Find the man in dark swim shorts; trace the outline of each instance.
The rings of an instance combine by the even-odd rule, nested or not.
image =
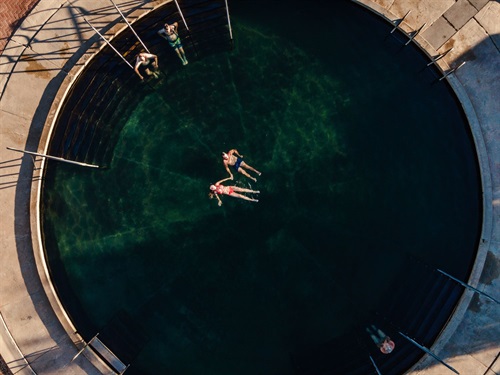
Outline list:
[[[174,49],[184,65],[188,64],[187,58],[186,58],[182,43],[177,31],[178,29],[178,24],[179,23],[175,22],[171,25],[165,22],[164,28],[158,31],[158,35],[159,35],[168,41],[170,45]]]
[[[134,70],[141,80],[145,79],[141,74],[139,68],[142,66],[148,76],[153,76],[158,79],[158,71],[157,73],[158,65],[158,59],[156,55],[144,52],[140,52],[136,57],[136,61],[135,65]]]
[[[238,172],[242,174],[256,182],[257,179],[248,174],[245,169],[251,170],[260,176],[261,172],[258,171],[249,165],[245,163],[242,159],[244,155],[240,155],[236,149],[231,149],[228,153],[222,152],[223,161],[224,165],[232,180],[233,179],[233,175],[230,170],[230,166],[234,168]]]

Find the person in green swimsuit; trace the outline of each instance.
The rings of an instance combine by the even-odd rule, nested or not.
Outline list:
[[[158,35],[159,35],[168,41],[170,45],[174,49],[181,60],[183,65],[187,65],[188,63],[183,47],[181,40],[178,34],[178,24],[179,23],[175,22],[170,25],[167,23],[165,23],[164,28],[158,31]]]

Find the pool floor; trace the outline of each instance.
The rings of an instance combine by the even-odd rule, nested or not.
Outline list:
[[[121,311],[128,313],[147,339],[129,371],[135,373],[212,374],[294,374],[290,353],[338,337],[365,321],[391,283],[405,256],[412,255],[434,267],[446,269],[458,277],[466,277],[473,260],[480,219],[478,172],[473,148],[464,116],[445,83],[440,83],[419,52],[389,35],[390,26],[351,3],[303,2],[244,2],[231,4],[235,49],[198,60],[186,45],[190,65],[161,76],[152,89],[137,82],[128,95],[144,96],[129,118],[120,119],[120,130],[109,168],[96,171],[50,162],[44,188],[44,222],[47,252],[56,286],[67,282],[68,293],[61,298],[84,335],[91,337]],[[237,173],[233,184],[262,191],[257,204],[223,196],[223,207],[208,198],[208,185],[227,176],[220,153],[236,147],[245,157],[246,162],[263,172],[256,183]],[[160,60],[176,58],[166,50],[157,50]]]

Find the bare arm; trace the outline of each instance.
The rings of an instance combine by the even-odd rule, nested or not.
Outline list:
[[[157,34],[163,38],[167,40],[168,40],[165,30],[166,29],[162,29],[158,31]]]
[[[218,185],[225,181],[233,179],[230,177],[228,178],[226,178],[215,183],[215,185]]]
[[[218,206],[221,206],[222,205],[222,201],[218,195],[216,193],[215,196],[217,198],[218,202]]]
[[[230,176],[231,181],[233,179],[233,175],[231,171],[230,170],[229,166],[227,162],[224,162],[224,167],[225,165],[226,170]]]
[[[234,149],[230,150],[228,154],[229,154],[229,155],[233,153],[238,156],[238,157],[243,158],[243,155],[240,155],[237,149]]]
[[[142,64],[139,62],[135,64],[135,66],[134,70],[138,76],[139,76],[141,80],[143,80],[143,76],[141,75],[139,71],[139,66]]]

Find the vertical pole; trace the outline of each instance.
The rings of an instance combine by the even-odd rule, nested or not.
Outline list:
[[[24,153],[26,154],[38,156],[59,161],[77,165],[82,166],[94,168],[99,168],[99,166],[91,164],[69,160],[59,157],[52,156],[34,152],[23,150],[18,149],[10,147],[5,147],[9,150]]]
[[[456,71],[464,65],[466,64],[466,61],[465,61],[460,64],[460,65],[455,68],[454,68],[447,72],[444,76],[439,79],[439,81],[443,80],[444,79],[448,76]],[[496,302],[498,302],[497,300]]]
[[[405,19],[411,11],[410,9],[403,17],[401,20],[397,21],[396,20],[395,26],[391,31],[390,33],[392,34]]]
[[[92,25],[89,22],[84,16],[83,18],[88,25],[107,43],[116,53],[117,54],[130,66],[130,68],[134,70],[134,67],[117,51],[102,34]]]
[[[447,54],[453,50],[453,47],[447,50],[447,51],[443,53],[438,55],[437,57],[433,58],[432,58],[431,62],[430,62],[426,65],[429,66],[434,63],[435,63],[439,60],[446,56]]]
[[[460,373],[452,367],[444,362],[444,361],[425,347],[419,344],[411,338],[400,332],[397,332],[406,339],[425,352],[430,355],[435,359],[452,371],[457,374],[460,375]]]
[[[229,29],[231,41],[233,40],[232,31],[231,23],[230,20],[230,16],[228,7],[228,3],[227,0],[225,0],[226,11],[227,15]]]
[[[113,0],[110,0],[114,6],[120,14],[123,19],[131,30],[147,52],[150,53],[150,52],[146,46],[143,42],[139,37],[126,18],[118,7]]]
[[[407,45],[418,35],[421,30],[425,27],[426,23],[424,23],[414,34],[410,36],[409,40],[405,43],[405,47]]]
[[[85,344],[83,348],[74,356],[70,362],[70,363],[74,361],[94,340],[99,334],[98,332],[89,342]]]
[[[189,28],[184,17],[184,16],[178,3],[177,0],[174,0],[178,10],[179,14],[180,14],[184,24],[187,30],[189,31]]]
[[[371,361],[378,375],[382,375],[375,362],[371,356],[370,354],[369,358]]]
[[[128,364],[125,368],[124,370],[119,373],[121,375],[125,373],[126,371],[130,366],[130,364]]]

